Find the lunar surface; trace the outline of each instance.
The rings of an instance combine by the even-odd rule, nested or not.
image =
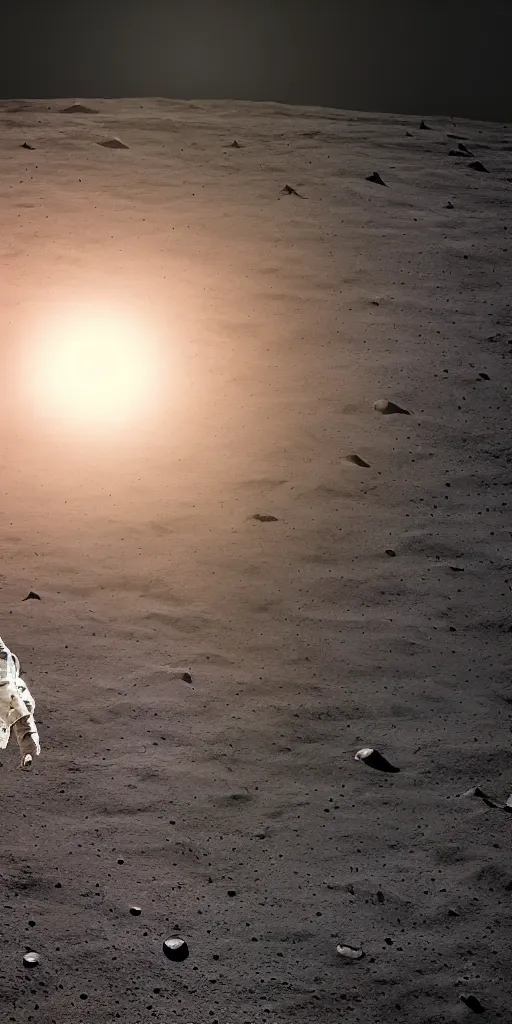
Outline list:
[[[511,713],[512,355],[511,258],[512,126],[439,117],[420,117],[256,103],[68,98],[0,102],[2,446],[1,451],[1,636],[17,657],[35,702],[42,755],[23,773],[13,739],[2,755],[0,999],[3,1023],[243,1024],[325,1021],[452,1024],[477,1005],[504,1022],[510,1007],[511,816],[461,794],[476,786],[503,805],[512,791]],[[354,758],[360,748],[381,750],[400,774],[371,771]],[[185,942],[190,955],[177,963],[164,956],[163,943],[174,934]],[[365,950],[359,960],[339,956],[337,946]]]

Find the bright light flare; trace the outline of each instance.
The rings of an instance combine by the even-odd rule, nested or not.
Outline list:
[[[33,323],[28,346],[24,377],[34,411],[46,419],[90,427],[107,425],[116,426],[128,425],[148,415],[162,393],[165,375],[161,341],[152,320],[103,305],[80,303],[61,309],[54,309],[51,316],[45,315],[41,323]]]

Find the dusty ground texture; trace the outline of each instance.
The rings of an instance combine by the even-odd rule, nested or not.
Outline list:
[[[511,410],[512,308],[510,303],[512,126],[418,118],[263,104],[153,100],[81,100],[98,113],[61,113],[71,100],[1,102],[1,291],[3,416],[1,462],[1,636],[15,653],[35,698],[43,753],[31,774],[22,773],[12,744],[1,759],[0,1016],[3,1023],[246,1024],[295,1020],[444,1024],[473,1019],[460,994],[475,994],[490,1021],[510,1019],[511,816],[462,794],[477,784],[502,801],[511,793]],[[156,311],[170,372],[145,422],[119,431],[43,421],[21,370],[48,305],[77,292],[93,305],[100,292],[128,310],[135,299]],[[361,746],[376,746],[402,772],[382,775],[353,758]],[[181,965],[164,959],[161,942],[176,930],[188,941],[191,956]],[[361,946],[366,956],[348,964],[335,953],[338,942]],[[373,408],[378,399],[394,400],[412,415],[384,415]],[[29,947],[41,955],[40,965],[29,972],[21,961]],[[376,170],[388,187],[365,180]],[[101,146],[116,136],[127,149]],[[347,461],[355,452],[368,466]]]

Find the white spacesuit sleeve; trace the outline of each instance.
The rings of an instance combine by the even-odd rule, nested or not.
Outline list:
[[[30,768],[34,757],[40,754],[40,746],[38,732],[34,717],[35,703],[28,688],[19,674],[20,667],[18,658],[11,652],[0,637],[0,750],[7,746],[12,730],[15,735],[21,755],[21,768]]]
[[[0,749],[4,749],[7,745],[9,740],[11,728],[22,718],[31,715],[31,707],[26,704],[16,683],[6,680],[0,683]]]

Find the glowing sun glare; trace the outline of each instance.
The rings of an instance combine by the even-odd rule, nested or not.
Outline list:
[[[158,388],[161,369],[158,364],[156,338],[151,336],[151,324],[144,325],[117,310],[79,306],[61,312],[40,331],[35,350],[31,351],[30,366],[31,387],[38,410],[48,417],[85,424],[122,424],[133,421],[149,408]]]

